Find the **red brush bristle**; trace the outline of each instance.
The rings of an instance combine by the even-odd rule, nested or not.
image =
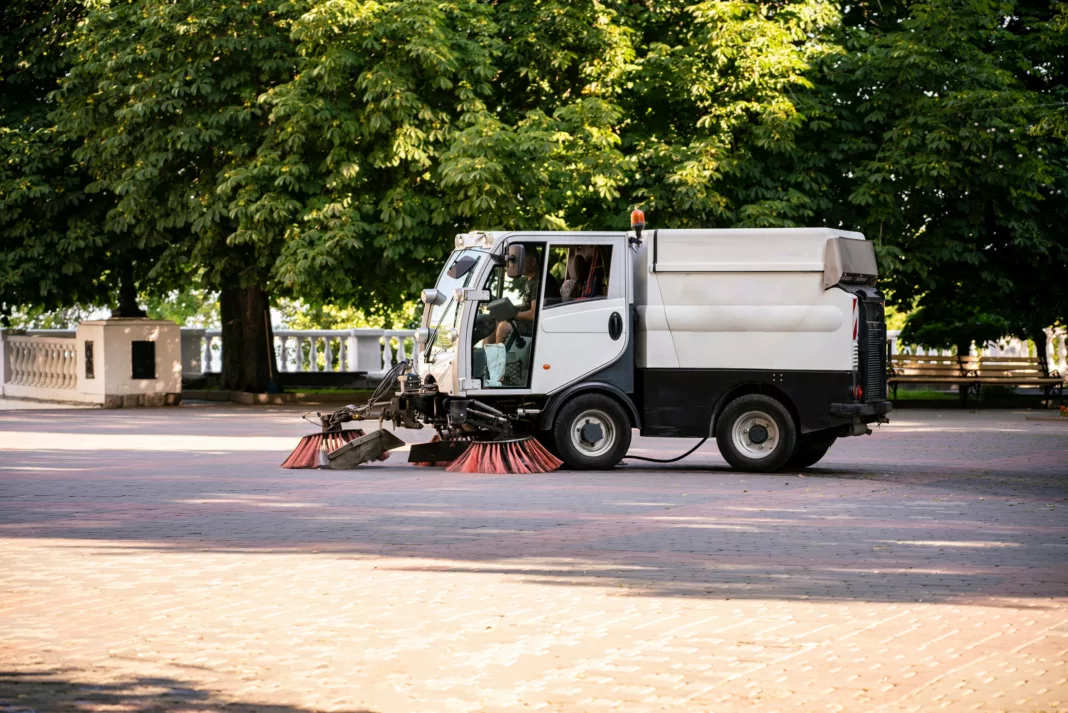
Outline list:
[[[563,463],[549,452],[534,437],[516,441],[494,442],[476,442],[471,444],[459,458],[446,468],[447,472],[502,474],[526,474],[548,472],[558,469]]]
[[[280,467],[292,469],[309,469],[327,467],[329,462],[327,454],[344,444],[366,434],[362,429],[349,429],[327,433],[321,433],[304,436],[290,455]],[[385,460],[391,455],[387,452],[380,456],[377,460]]]

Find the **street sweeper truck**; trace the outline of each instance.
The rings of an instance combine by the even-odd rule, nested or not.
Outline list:
[[[506,472],[551,470],[562,462],[573,469],[609,469],[626,459],[635,428],[645,437],[714,438],[725,460],[737,470],[767,472],[814,465],[838,438],[871,434],[870,424],[887,421],[884,303],[876,285],[877,267],[872,245],[859,233],[826,228],[754,229],[644,229],[644,217],[636,210],[630,232],[473,232],[459,235],[434,287],[423,291],[422,325],[415,334],[421,358],[389,375],[389,401],[381,416],[396,426],[435,428],[434,442],[412,446],[410,461],[458,465],[455,470]]]

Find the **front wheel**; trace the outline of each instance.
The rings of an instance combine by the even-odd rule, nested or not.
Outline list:
[[[622,406],[609,396],[595,393],[577,395],[565,404],[557,416],[553,429],[553,444],[558,455],[570,468],[584,470],[598,470],[611,469],[622,460],[630,446],[632,434],[630,421]]]
[[[796,428],[792,417],[783,404],[771,397],[759,394],[751,394],[738,397],[727,405],[717,420],[715,434],[718,448],[726,461],[735,469],[750,472],[773,472],[782,468],[795,451],[796,437]]]

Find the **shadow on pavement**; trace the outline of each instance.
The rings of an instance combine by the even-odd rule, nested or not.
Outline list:
[[[313,709],[287,705],[238,702],[220,699],[212,692],[191,687],[185,682],[163,677],[141,677],[105,684],[78,682],[76,673],[68,670],[43,670],[30,673],[0,670],[0,713],[83,713],[90,710],[126,711],[141,713],[161,713],[175,711],[226,711],[230,713],[316,713]],[[367,710],[348,709],[342,713],[373,713]]]
[[[1067,591],[1068,477],[1061,454],[1068,454],[1068,439],[1059,432],[1031,435],[963,434],[952,440],[953,454],[979,453],[973,464],[954,455],[939,466],[946,438],[932,427],[835,447],[825,466],[806,474],[753,475],[727,471],[707,453],[695,455],[697,465],[650,468],[632,465],[603,473],[559,472],[534,476],[466,476],[407,466],[403,455],[353,471],[286,471],[277,466],[286,454],[270,451],[180,450],[0,450],[0,538],[76,540],[100,546],[115,557],[135,550],[408,558],[416,569],[518,574],[530,580],[565,585],[616,587],[630,595],[913,602],[987,596],[1040,598],[1061,596]],[[145,440],[161,434],[284,435],[275,413],[230,427],[232,411],[204,411],[167,426],[168,411],[146,412]],[[97,434],[112,428],[128,436],[140,427],[130,415],[92,414]],[[36,423],[31,429],[54,431],[82,418],[67,414],[56,424]]]

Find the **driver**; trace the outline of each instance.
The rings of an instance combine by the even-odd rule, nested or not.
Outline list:
[[[528,336],[532,334],[537,311],[538,294],[541,278],[538,270],[540,262],[538,251],[531,245],[526,252],[523,275],[525,279],[522,295],[522,303],[519,307],[515,320],[521,335]],[[501,321],[497,326],[495,334],[488,336],[485,343],[490,344],[496,343],[501,344],[505,343],[512,330],[511,324]],[[546,274],[546,300],[560,301],[560,288],[552,274]]]

